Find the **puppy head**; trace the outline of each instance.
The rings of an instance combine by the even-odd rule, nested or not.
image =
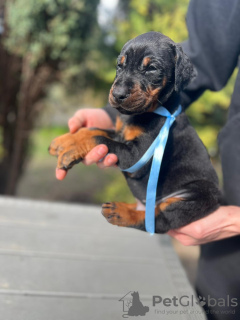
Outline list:
[[[189,59],[184,53],[180,45],[175,43],[169,38],[157,32],[148,32],[137,37],[127,42],[124,46],[118,58],[116,77],[110,91],[109,98],[110,104],[124,114],[135,114],[152,111],[160,104],[163,105],[174,92],[180,93],[196,75],[195,71]]]

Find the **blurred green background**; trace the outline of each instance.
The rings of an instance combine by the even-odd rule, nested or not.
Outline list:
[[[177,42],[184,41],[188,37],[185,20],[189,0],[101,0],[0,0],[0,193],[40,199],[94,203],[117,200],[131,201],[132,197],[120,172],[116,169],[99,170],[96,166],[86,167],[81,164],[75,166],[64,181],[56,181],[55,176],[56,160],[48,155],[47,148],[53,138],[67,131],[67,121],[79,108],[92,107],[103,107],[107,101],[108,92],[115,75],[116,59],[124,43],[128,40],[142,33],[152,30],[162,32]],[[226,87],[218,93],[207,92],[187,110],[191,121],[208,149],[221,182],[221,171],[217,145],[217,134],[225,122],[235,79],[235,72]]]

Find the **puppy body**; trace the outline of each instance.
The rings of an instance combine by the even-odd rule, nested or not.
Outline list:
[[[50,148],[50,153],[59,156],[58,168],[69,168],[74,164],[82,160],[86,154],[97,144],[104,144],[108,146],[110,153],[115,153],[118,157],[118,164],[121,169],[127,169],[136,163],[146,151],[157,136],[167,119],[152,112],[161,104],[173,114],[179,104],[179,92],[194,78],[195,72],[188,58],[182,51],[181,47],[162,34],[151,32],[140,36],[128,42],[123,48],[118,60],[117,74],[109,95],[110,104],[123,115],[117,118],[115,131],[94,129],[80,129],[76,135],[67,134],[54,140]],[[157,189],[157,198],[155,214],[156,220],[155,227],[157,233],[162,233],[172,229],[180,227],[209,214],[219,206],[221,197],[218,187],[218,180],[206,150],[195,131],[191,126],[185,114],[181,113],[171,127],[162,163]],[[136,210],[136,204],[129,205],[122,203],[105,203],[103,207],[103,214],[110,223],[121,226],[129,226],[145,230],[145,212]],[[136,198],[145,203],[147,186],[152,160],[135,173],[123,173],[132,192]]]
[[[207,215],[219,206],[221,197],[218,187],[218,178],[212,166],[205,147],[190,124],[186,115],[183,113],[177,117],[175,122],[171,128],[163,158],[157,189],[156,205],[160,207],[161,212],[156,215],[156,232],[161,233],[182,226]],[[146,151],[161,129],[166,119],[153,113],[131,116],[123,116],[123,126],[121,132],[117,132],[116,136],[112,138],[114,142],[108,140],[104,137],[95,137],[98,144],[102,143],[107,145],[110,153],[114,153],[118,156],[120,168],[127,169],[137,162]],[[147,185],[152,161],[150,160],[146,165],[134,173],[123,172],[131,191],[135,197],[145,205]],[[124,129],[127,127],[135,127],[142,128],[143,132],[139,137],[127,142],[124,137]],[[124,150],[121,146],[114,144],[115,141],[126,144],[128,148]],[[137,224],[136,227],[145,230],[143,221],[141,224]],[[164,207],[168,199],[172,200],[176,200]],[[165,210],[161,210],[161,204],[164,209]]]
[[[218,182],[216,174],[211,164],[205,147],[190,124],[186,116],[183,112],[176,119],[170,131],[162,162],[157,189],[157,203],[161,199],[173,194],[192,194],[187,185],[195,181],[208,180],[217,186]],[[124,120],[127,126],[132,125],[140,127],[145,131],[142,135],[132,141],[127,142],[131,149],[134,144],[139,151],[138,160],[145,153],[149,146],[155,139],[167,119],[152,113],[135,116],[124,116]],[[152,161],[150,160],[146,165],[134,173],[123,172],[123,173],[134,196],[145,204],[147,184]],[[128,158],[120,157],[119,165],[123,170],[136,163],[134,155],[129,154]],[[124,138],[118,135],[117,139],[124,141]],[[98,138],[99,142],[103,138]]]

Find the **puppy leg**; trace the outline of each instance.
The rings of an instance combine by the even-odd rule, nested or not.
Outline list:
[[[125,227],[133,227],[138,229],[145,230],[145,210],[136,210],[137,204],[129,204],[121,202],[109,202],[102,205],[102,213],[109,223],[120,226]],[[158,205],[155,209],[155,217],[157,218],[162,212],[168,206],[179,201],[179,198],[170,198]],[[165,224],[168,226],[168,222],[166,220]]]
[[[125,227],[133,227],[138,229],[145,230],[145,211],[141,210],[136,210],[137,205],[135,204],[129,204],[121,202],[107,202],[109,203],[104,203],[102,206],[102,213],[109,223],[120,226]],[[155,214],[156,216],[159,212],[159,208],[155,208]]]
[[[132,145],[128,145],[125,143],[119,142],[114,140],[118,134],[114,131],[110,130],[106,130],[91,128],[83,128],[74,134],[68,133],[57,138],[53,140],[49,148],[49,153],[54,156],[57,156],[58,158],[57,168],[64,169],[69,169],[75,164],[81,161],[86,155],[90,151],[96,146],[100,144],[104,144],[109,148],[109,153],[113,153],[117,155],[119,161],[118,163],[122,169],[127,168],[133,165],[137,161],[139,157],[138,152],[138,145],[137,141]]]
[[[221,196],[220,192],[214,184],[208,181],[203,180],[192,183],[188,185],[188,188],[184,188],[187,194],[185,198],[174,197],[168,198],[156,206],[155,211],[155,233],[165,233],[171,229],[175,229],[183,226],[202,218],[215,210],[220,206]],[[136,210],[133,205],[129,205],[125,203],[112,202],[103,204],[102,209],[102,213],[109,223],[120,226],[129,227],[133,227],[141,230],[145,230],[145,210],[140,211]]]
[[[110,131],[98,129],[90,128],[82,128],[77,132],[73,134],[69,133],[56,138],[52,142],[49,148],[49,154],[59,157],[58,158],[57,168],[65,169],[69,169],[75,164],[81,161],[85,157],[88,152],[94,148],[98,144],[95,138],[101,136],[106,138],[106,137],[111,139],[114,134],[114,131]]]
[[[165,208],[164,202],[160,204],[160,214],[156,218],[156,233],[164,233],[172,229],[179,228],[188,224],[192,222],[200,219],[214,211],[220,206],[221,200],[221,194],[218,188],[211,182],[204,180],[200,181],[197,181],[188,185],[186,189],[186,193],[188,194],[184,199],[178,198],[178,201],[169,203]]]
[[[118,159],[118,164],[121,169],[126,169],[130,167],[136,163],[139,159],[141,156],[141,154],[139,154],[139,150],[141,150],[143,155],[145,150],[142,150],[141,144],[141,141],[137,138],[134,139],[134,141],[127,141],[123,142],[115,141],[104,136],[98,136],[95,141],[99,144],[106,144],[109,150],[109,153],[113,153],[117,155]]]

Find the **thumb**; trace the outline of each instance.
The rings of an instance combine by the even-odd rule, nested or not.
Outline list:
[[[74,133],[80,129],[84,124],[84,120],[83,118],[74,116],[75,117],[70,118],[68,121],[68,126],[71,133]]]

